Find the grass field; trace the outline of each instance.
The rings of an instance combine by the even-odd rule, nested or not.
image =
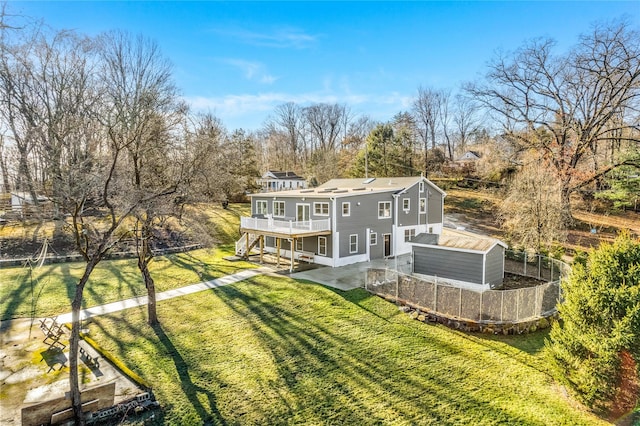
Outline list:
[[[90,324],[91,336],[154,386],[154,391],[164,410],[148,422],[159,424],[343,424],[362,425],[385,424],[492,425],[496,424],[549,425],[591,425],[606,424],[573,404],[547,374],[542,355],[544,333],[522,336],[489,337],[466,334],[412,320],[393,305],[360,289],[344,293],[313,284],[297,282],[288,278],[261,276],[246,282],[160,303],[158,307],[162,326],[152,329],[146,324],[144,309],[133,309],[116,315],[94,318]]]
[[[84,270],[85,264],[81,262],[45,265],[32,271],[22,267],[0,269],[0,319],[29,317],[34,313],[36,317],[53,316],[70,311],[75,287]],[[227,262],[222,257],[232,254],[232,250],[228,247],[220,249],[203,249],[185,253],[156,257],[149,266],[156,285],[156,291],[159,292],[215,278],[254,266],[246,262]],[[84,306],[89,307],[146,294],[146,290],[135,259],[102,261],[96,268],[91,276],[84,293]]]

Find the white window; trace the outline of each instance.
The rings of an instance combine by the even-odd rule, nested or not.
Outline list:
[[[390,218],[391,216],[391,203],[390,201],[387,201],[383,202],[379,202],[378,205],[378,217],[379,219],[384,218]]]
[[[403,210],[405,211],[409,211],[410,209],[410,199],[408,198],[404,198],[403,201]]]
[[[407,242],[408,242],[415,237],[415,229],[405,229],[404,234],[404,241]]]
[[[295,249],[300,252],[303,251],[303,239],[301,238],[297,238],[299,239],[296,239]]]
[[[424,192],[424,181],[420,181],[422,182],[419,182],[419,192]]]
[[[342,215],[345,216],[350,216],[350,202],[343,202],[342,205]]]
[[[377,233],[373,232],[371,233],[370,234],[370,245],[377,245]]]
[[[285,202],[283,201],[273,201],[273,216],[276,217],[284,217],[285,215]]]
[[[265,200],[257,200],[256,203],[256,208],[255,213],[258,214],[265,215],[269,212],[267,210],[267,206],[268,202]]]
[[[327,241],[326,237],[320,236],[318,238],[318,254],[322,256],[326,256],[327,254]]]
[[[357,253],[358,251],[358,235],[356,234],[351,234],[350,237],[350,253]]]
[[[420,201],[420,208],[419,212],[422,213],[426,213],[426,199],[424,198],[420,198],[419,203]]]
[[[314,203],[314,214],[320,216],[328,216],[329,214],[329,203],[323,202],[317,202],[319,203]]]

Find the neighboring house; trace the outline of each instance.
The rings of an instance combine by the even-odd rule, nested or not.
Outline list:
[[[459,230],[445,229],[440,235],[434,234],[422,234],[411,240],[413,272],[434,277],[440,282],[473,288],[489,289],[502,283],[504,276],[504,250],[508,247],[505,243],[494,238],[482,236]]]
[[[446,194],[432,182],[423,177],[393,177],[389,178],[350,179],[334,179],[314,189],[294,190],[268,194],[251,194],[252,217],[241,217],[241,231],[243,235],[236,245],[236,253],[243,256],[254,247],[259,247],[261,253],[268,252],[291,259],[311,261],[333,267],[404,254],[411,252],[410,239],[421,233],[441,234],[443,227],[443,205]]]
[[[268,192],[289,190],[302,189],[306,189],[306,183],[305,179],[297,175],[291,171],[286,171],[282,172],[276,171],[267,171],[261,178],[257,180],[257,184],[261,187],[262,192]]]
[[[11,205],[12,211],[17,212],[22,212],[24,208],[34,205],[33,197],[29,193],[23,192],[11,192]],[[44,196],[38,195],[37,198],[39,203],[43,203],[49,200]]]
[[[458,157],[456,161],[459,162],[474,162],[480,159],[481,158],[481,154],[475,151],[469,150],[471,151],[467,151],[459,157]]]

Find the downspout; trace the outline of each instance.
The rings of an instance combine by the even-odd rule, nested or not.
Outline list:
[[[397,240],[399,238],[398,233],[398,202],[399,194],[391,194],[394,199],[394,207],[393,216],[394,218],[392,227],[393,227],[392,231],[393,237],[393,254],[396,261],[396,271],[397,269],[397,255],[398,257],[397,248],[398,245]]]
[[[336,261],[339,257],[340,253],[339,252],[339,241],[336,241],[338,236],[337,231],[337,214],[336,197],[330,197],[332,205],[332,211],[331,226],[332,232],[331,236],[332,246],[332,266],[335,267],[336,265]]]

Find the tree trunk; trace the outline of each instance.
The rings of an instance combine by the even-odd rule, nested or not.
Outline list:
[[[147,291],[148,295],[148,322],[151,326],[158,324],[157,310],[156,303],[156,295],[155,284],[153,279],[148,268],[148,260],[144,259],[145,260],[139,260],[138,265],[143,277]]]
[[[82,411],[82,405],[80,389],[80,382],[78,364],[78,359],[80,332],[81,323],[80,322],[80,311],[82,307],[83,295],[84,288],[92,272],[100,259],[98,256],[94,256],[86,265],[84,274],[76,286],[74,298],[72,302],[72,325],[70,341],[69,364],[70,362],[70,386],[73,412],[75,424],[82,426],[86,423]]]
[[[570,202],[572,191],[567,185],[563,185],[561,189],[561,198],[560,198],[562,210],[562,222],[565,226],[569,226],[573,223],[573,219],[572,214]]]

